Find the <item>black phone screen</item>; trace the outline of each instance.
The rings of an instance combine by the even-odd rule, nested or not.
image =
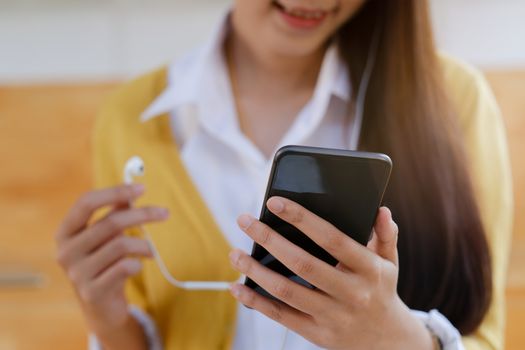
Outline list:
[[[265,203],[271,196],[281,196],[294,201],[332,224],[344,233],[363,245],[367,244],[390,174],[392,165],[389,157],[383,154],[297,146],[285,146],[276,153],[260,218],[261,220],[294,244],[332,265],[337,264],[337,260],[300,231],[271,213],[266,207]],[[297,276],[258,244],[253,245],[252,256],[262,264],[271,269],[299,283],[311,288],[315,287]],[[252,280],[247,278],[244,284],[265,296],[271,296]]]

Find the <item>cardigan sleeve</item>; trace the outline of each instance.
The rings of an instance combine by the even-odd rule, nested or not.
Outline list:
[[[474,333],[463,338],[463,342],[467,350],[497,350],[504,349],[505,311],[505,291],[508,260],[512,232],[513,206],[511,172],[504,124],[495,98],[487,82],[480,72],[463,63],[444,57],[444,62],[446,86],[458,113],[465,143],[467,160],[473,181],[473,185],[491,253],[493,284],[493,295],[490,307],[481,325]]]
[[[145,313],[140,309],[133,305],[129,305],[129,311],[132,317],[139,323],[143,330],[146,336],[148,350],[163,350],[161,339],[158,334],[158,331],[155,323],[148,314]],[[102,345],[94,334],[90,334],[88,340],[88,350],[103,350]]]

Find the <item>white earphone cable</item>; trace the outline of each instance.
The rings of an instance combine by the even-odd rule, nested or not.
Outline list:
[[[230,289],[231,284],[236,283],[242,283],[243,277],[241,276],[238,280],[232,281],[180,281],[171,274],[165,264],[157,248],[154,243],[149,231],[141,225],[137,227],[148,244],[154,259],[163,277],[172,285],[178,288],[189,290],[205,290],[226,291]],[[137,156],[133,156],[126,164],[124,171],[124,183],[129,184],[133,183],[133,176],[142,176],[144,173],[144,164],[141,158]],[[129,202],[129,207],[132,208],[132,202]]]
[[[176,287],[189,290],[209,290],[224,291],[229,290],[232,283],[241,282],[242,277],[238,280],[229,282],[225,281],[180,281],[175,278],[169,271],[166,266],[153,241],[150,234],[143,226],[139,226],[139,229],[144,237],[147,241],[152,252],[155,261],[161,273],[166,280],[171,284]]]
[[[280,350],[284,350],[285,348],[286,343],[288,338],[289,332],[290,332],[288,328],[285,329],[285,333],[284,335],[282,344]]]
[[[376,60],[380,34],[380,27],[376,27],[371,44],[369,48],[367,62],[360,82],[356,99],[356,104],[354,121],[349,140],[349,149],[356,150],[359,144],[364,111],[364,107],[366,99],[369,84]]]

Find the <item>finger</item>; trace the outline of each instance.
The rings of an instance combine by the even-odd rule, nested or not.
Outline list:
[[[66,244],[68,245],[64,250],[66,256],[62,256],[58,259],[63,264],[68,265],[85,257],[91,252],[128,228],[148,223],[167,219],[169,214],[167,210],[163,208],[153,207],[143,207],[141,208],[133,208],[112,213],[88,228],[81,234],[74,237]]]
[[[301,248],[292,243],[268,226],[248,215],[241,215],[238,220],[239,227],[249,235],[252,239],[263,247],[278,260],[296,274],[316,287],[331,295],[338,295],[346,291],[353,286],[348,283],[348,275],[325,262],[313,256]]]
[[[390,210],[386,207],[381,207],[377,216],[374,228],[374,235],[372,241],[370,242],[370,246],[374,252],[385,259],[390,261],[398,267],[398,252],[397,248],[398,228],[396,223],[392,219]]]
[[[99,190],[89,192],[80,197],[67,214],[56,235],[57,241],[62,241],[75,234],[86,226],[87,222],[96,210],[104,206],[111,205],[116,206],[125,204],[141,195],[144,191],[144,186],[141,184],[134,184],[132,185],[125,185]]]
[[[268,317],[299,334],[308,334],[315,331],[315,324],[313,318],[309,315],[299,311],[281,302],[269,299],[262,296],[246,286],[239,284],[233,284],[231,290],[232,295],[241,303],[262,313]]]
[[[105,289],[110,290],[116,288],[120,288],[126,280],[128,278],[137,274],[142,270],[143,264],[139,259],[127,257],[119,260],[102,273],[99,277],[95,279],[93,285],[96,289],[105,290]]]
[[[105,244],[71,269],[68,277],[77,284],[85,283],[94,279],[100,275],[113,264],[117,261],[125,257],[151,257],[152,255],[149,245],[145,240],[137,238],[124,236],[118,236]]]
[[[306,235],[335,258],[353,271],[366,271],[375,267],[377,256],[365,247],[343,233],[330,223],[304,208],[300,205],[292,201],[282,197],[272,197],[267,201],[267,206],[270,211],[285,221],[294,226]]]
[[[123,290],[126,279],[140,272],[142,268],[142,264],[139,259],[127,258],[119,260],[102,273],[101,275],[90,283],[84,285],[79,289],[79,293],[82,299],[83,300],[89,303],[95,303],[101,299],[101,297],[117,290]]]
[[[285,277],[263,266],[250,256],[239,250],[233,250],[230,254],[230,261],[235,269],[253,280],[269,293],[278,299],[298,310],[311,315],[320,315],[326,308],[326,304],[330,301],[329,297],[292,281]]]
[[[143,207],[139,208],[133,208],[112,213],[90,227],[81,235],[79,235],[75,243],[82,248],[86,252],[90,252],[97,248],[115,235],[127,229],[153,222],[166,220],[169,215],[168,209],[157,207]]]
[[[128,202],[118,203],[114,205],[113,206],[111,211],[116,211],[123,210],[131,208],[131,202],[127,201]]]

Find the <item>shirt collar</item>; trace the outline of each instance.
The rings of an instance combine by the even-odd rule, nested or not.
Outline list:
[[[202,105],[213,103],[213,99],[207,99],[206,92],[213,88],[230,89],[230,87],[224,84],[224,78],[220,86],[212,86],[214,82],[210,81],[210,77],[227,76],[226,68],[223,55],[223,44],[229,28],[229,10],[221,19],[208,40],[202,47],[170,64],[169,63],[167,85],[163,92],[148,106],[140,116],[140,120],[144,122],[166,113],[175,111],[179,107],[192,104],[197,106],[201,105],[204,110],[213,111],[213,107]],[[351,89],[348,78],[346,66],[338,54],[337,45],[334,41],[330,46],[324,58],[316,89],[316,95],[321,85],[329,89],[328,93],[347,102],[350,98]],[[183,66],[184,71],[180,71]],[[221,79],[217,80],[221,83]]]
[[[211,72],[215,77],[218,71],[223,70],[222,66],[223,54],[223,44],[228,30],[229,22],[229,13],[226,13],[215,27],[211,35],[204,45],[169,64],[168,69],[167,85],[163,92],[148,106],[140,116],[140,120],[144,122],[166,113],[171,112],[184,105],[193,104],[197,105],[202,100],[203,94],[203,88],[209,80]]]

